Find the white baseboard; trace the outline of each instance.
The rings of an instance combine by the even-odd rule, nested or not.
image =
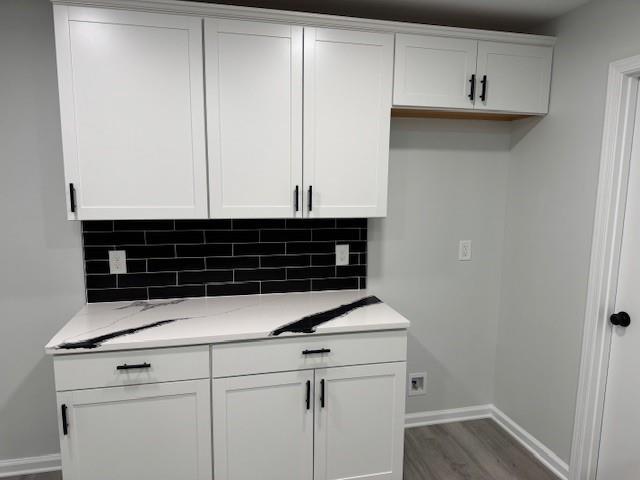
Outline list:
[[[461,421],[487,418],[491,418],[493,414],[493,405],[481,405],[469,407],[444,410],[423,412],[406,414],[405,419],[405,428],[433,425],[445,423],[449,423]]]
[[[424,426],[478,419],[491,418],[539,460],[562,480],[567,480],[569,473],[569,466],[551,450],[514,421],[494,405],[480,405],[476,406],[454,409],[413,413],[405,415],[405,428]]]
[[[540,461],[563,480],[567,480],[569,473],[569,466],[556,454],[514,421],[497,407],[492,406],[493,413],[492,418],[504,429],[536,457]]]
[[[0,460],[0,478],[20,475],[24,475],[61,470],[61,458],[60,454],[53,454],[36,457],[32,457],[4,460]]]

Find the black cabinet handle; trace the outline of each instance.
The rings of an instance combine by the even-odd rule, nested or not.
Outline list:
[[[631,317],[627,312],[621,311],[622,312],[612,314],[610,318],[610,322],[614,325],[626,328],[631,324]]]
[[[70,209],[71,213],[76,213],[77,208],[76,207],[76,192],[75,187],[73,183],[69,183],[69,189]]]
[[[481,101],[485,102],[487,98],[487,75],[484,75],[481,81],[482,89],[482,91],[480,97]]]
[[[127,364],[119,365],[115,368],[118,370],[122,370],[141,369],[146,369],[151,367],[151,365],[152,364],[144,362],[146,363],[129,365]]]
[[[304,355],[321,354],[326,353],[330,353],[331,351],[331,349],[323,348],[322,349],[310,350],[306,349],[302,351],[303,356]]]
[[[311,184],[308,189],[308,209],[311,213],[313,207],[312,188]]]
[[[470,83],[470,92],[468,96],[468,98],[472,101],[476,100],[475,99],[476,87],[476,75],[474,74],[473,73],[469,81]]]
[[[323,378],[320,382],[321,391],[320,394],[320,398],[321,408],[324,408],[325,406],[325,381]]]
[[[68,435],[68,425],[67,412],[67,408],[66,404],[62,404],[61,406],[61,410],[62,426],[63,435]]]
[[[299,210],[299,187],[297,184],[295,187],[295,212],[298,212]]]
[[[310,401],[311,381],[309,380],[307,380],[306,385],[306,409],[309,410],[310,408]]]

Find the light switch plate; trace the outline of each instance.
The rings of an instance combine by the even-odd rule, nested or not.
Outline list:
[[[459,244],[459,254],[458,259],[461,261],[470,261],[472,258],[472,240],[461,240]]]
[[[343,265],[349,265],[349,244],[336,244],[336,265],[340,266]]]
[[[109,253],[109,268],[111,274],[123,274],[127,273],[126,256],[126,250],[110,250]]]

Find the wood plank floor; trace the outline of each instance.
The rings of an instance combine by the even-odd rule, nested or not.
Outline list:
[[[405,435],[404,480],[557,480],[556,476],[549,471],[514,439],[492,420],[486,419],[407,429]],[[4,480],[62,480],[59,471],[32,475],[12,477]]]

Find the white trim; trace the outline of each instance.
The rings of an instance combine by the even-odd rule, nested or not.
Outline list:
[[[542,463],[556,475],[563,480],[567,480],[569,473],[569,466],[555,453],[514,421],[497,407],[492,406],[492,419],[497,423]]]
[[[0,478],[22,475],[26,475],[61,470],[61,458],[60,454],[52,454],[35,457],[31,457],[5,460],[0,460]]]
[[[607,319],[614,310],[627,185],[630,154],[633,134],[640,68],[640,55],[610,64],[609,73],[598,189],[583,336],[580,375],[577,397],[571,458],[570,480],[594,480],[596,475],[610,346],[611,329]]]
[[[412,23],[354,18],[350,17],[266,9],[170,0],[51,0],[53,4],[103,7],[163,13],[177,13],[185,15],[210,16],[221,18],[252,20],[322,27],[337,27],[384,32],[430,35],[533,45],[552,46],[556,43],[556,37],[535,35],[427,25]]]
[[[414,413],[405,414],[405,428],[424,426],[455,422],[479,419],[492,418],[492,405],[480,405],[469,407],[452,409],[435,411],[430,411]]]

